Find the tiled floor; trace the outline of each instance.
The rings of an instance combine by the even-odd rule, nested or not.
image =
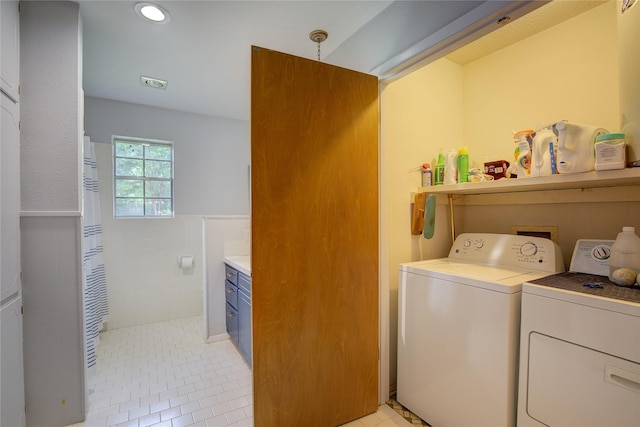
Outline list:
[[[417,427],[431,427],[428,423],[421,419],[416,415],[411,412],[395,400],[395,395],[391,400],[387,401],[387,405],[393,409],[396,412],[404,417],[412,426]]]
[[[377,412],[359,419],[343,425],[342,427],[418,427],[413,425],[387,405],[381,405]]]
[[[202,337],[202,316],[103,332],[97,349],[98,369],[89,379],[89,409],[86,421],[72,427],[142,427],[231,426],[236,427],[253,426],[251,372],[233,344],[227,340],[209,344],[204,343]],[[376,413],[347,424],[348,427],[407,427],[412,425],[387,405],[382,405]]]

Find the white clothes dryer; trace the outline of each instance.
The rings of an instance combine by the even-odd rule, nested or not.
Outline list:
[[[521,291],[523,283],[564,270],[560,248],[549,239],[512,235],[468,233],[458,236],[446,258],[401,264],[399,268],[399,283],[397,401],[433,426],[514,427],[516,422],[516,403]]]
[[[574,272],[566,272],[537,280],[523,285],[518,406],[518,427],[567,427],[640,427],[640,287],[628,288],[616,286],[604,276]]]

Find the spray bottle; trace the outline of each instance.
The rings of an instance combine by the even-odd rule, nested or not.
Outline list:
[[[460,183],[469,182],[468,176],[469,168],[469,155],[467,146],[463,146],[458,149],[458,182]]]

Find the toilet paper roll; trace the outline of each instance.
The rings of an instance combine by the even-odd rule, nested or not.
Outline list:
[[[181,257],[180,258],[180,263],[179,261],[180,268],[185,269],[192,268],[193,266],[193,256],[183,256]]]

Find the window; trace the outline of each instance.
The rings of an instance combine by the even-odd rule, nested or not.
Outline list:
[[[115,218],[132,217],[173,217],[173,143],[171,142],[120,137],[113,137],[114,176],[114,214]]]

